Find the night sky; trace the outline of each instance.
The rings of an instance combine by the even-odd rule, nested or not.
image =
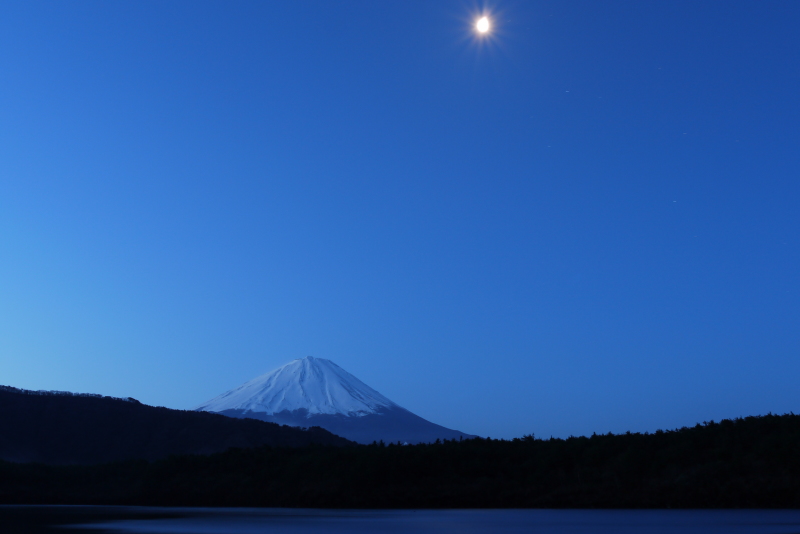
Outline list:
[[[5,2],[0,5],[0,385],[132,396],[148,404],[187,409],[300,356],[329,358],[400,405],[438,424],[493,438],[657,430],[740,416],[800,410],[800,1],[511,1],[482,4],[460,1],[155,1],[116,2]],[[487,36],[477,35],[474,22],[485,13],[493,24]]]

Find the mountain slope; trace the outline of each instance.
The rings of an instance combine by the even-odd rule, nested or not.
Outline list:
[[[214,414],[148,406],[131,399],[119,399],[94,395],[79,395],[61,392],[34,392],[0,385],[0,459],[16,462],[37,462],[55,464],[88,464],[131,459],[159,459],[174,454],[210,454],[234,447],[245,448],[263,445],[284,446],[302,446],[314,443],[344,446],[348,441],[319,428],[303,430],[251,420],[237,420]]]
[[[397,405],[331,361],[310,356],[295,360],[267,374],[260,376],[197,407],[197,410],[218,412],[234,410],[272,414],[288,411],[305,410],[309,415],[320,414],[340,414],[348,416],[360,416],[375,413],[381,409],[397,407]]]
[[[271,372],[256,378],[197,407],[198,411],[209,411],[239,418],[251,418],[293,426],[318,426],[358,443],[370,443],[374,441],[419,443],[445,439],[470,438],[474,436],[434,424],[401,407],[331,361],[311,356],[295,360]]]

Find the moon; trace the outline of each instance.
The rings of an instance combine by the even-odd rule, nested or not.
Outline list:
[[[484,16],[477,20],[475,27],[478,33],[485,34],[489,32],[490,28],[490,22],[488,17]]]

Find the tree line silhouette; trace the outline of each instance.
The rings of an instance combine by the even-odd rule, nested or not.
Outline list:
[[[707,423],[671,431],[598,435],[560,439],[539,439],[531,435],[511,440],[475,439],[416,445],[382,444],[348,446],[262,447],[230,450],[208,456],[182,455],[156,461],[131,461],[89,466],[64,466],[0,463],[0,503],[107,504],[174,506],[335,507],[360,508],[571,507],[643,508],[800,507],[800,416],[789,414],[751,417]]]

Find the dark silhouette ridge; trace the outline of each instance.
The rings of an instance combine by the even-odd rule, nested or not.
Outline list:
[[[363,444],[368,444],[374,441],[395,442],[412,444],[423,443],[432,443],[439,439],[470,439],[476,436],[453,430],[431,422],[401,407],[381,408],[376,413],[359,416],[347,416],[340,414],[309,414],[306,409],[269,414],[258,412],[238,410],[225,410],[218,413],[232,417],[249,418],[297,427],[308,426],[318,426],[347,439]]]
[[[173,506],[217,506],[365,508],[800,508],[800,415],[764,416],[700,424],[694,427],[650,434],[597,435],[565,439],[536,439],[532,436],[506,441],[479,438],[406,446],[380,444],[346,447],[316,446],[299,448],[267,447],[231,450],[208,456],[176,456],[154,462],[139,461],[91,466],[53,466],[0,463],[0,504],[119,504]]]
[[[209,454],[224,451],[232,447],[245,448],[264,445],[281,446],[303,446],[311,444],[346,445],[348,441],[320,428],[300,429],[249,419],[234,419],[212,413],[176,410],[145,405],[133,399],[122,399],[92,395],[55,392],[34,392],[0,385],[0,459],[15,462],[35,462],[51,464],[93,464],[132,459],[154,460],[177,454]]]

